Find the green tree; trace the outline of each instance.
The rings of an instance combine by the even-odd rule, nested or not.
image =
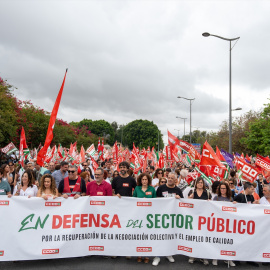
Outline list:
[[[17,105],[16,100],[11,93],[11,86],[6,84],[0,77],[0,145],[3,147],[12,141],[15,143],[14,140],[17,136],[17,130],[19,126],[18,121],[18,117],[15,109]]]
[[[158,146],[157,144],[158,142],[158,135],[159,137],[159,146],[161,150],[164,146],[162,135],[158,128],[156,124],[147,120],[143,120],[139,119],[141,120],[135,120],[129,123],[124,127],[123,132],[124,144],[128,146],[131,150],[133,146],[134,141],[135,145],[141,148],[145,147],[146,149],[148,146],[152,147],[154,146],[157,150]]]
[[[110,123],[104,120],[95,120],[95,121],[88,119],[83,119],[83,120],[77,123],[75,121],[75,127],[76,125],[80,128],[81,128],[86,125],[91,132],[99,137],[104,137],[105,144],[106,143],[113,145],[115,137],[115,132],[113,128]]]
[[[270,103],[266,104],[265,103],[265,107],[263,110],[260,114],[260,117],[256,119],[249,123],[249,130],[246,131],[246,136],[241,138],[241,143],[245,144],[249,150],[250,152],[248,153],[255,155],[258,153],[262,155],[269,155],[270,153]]]

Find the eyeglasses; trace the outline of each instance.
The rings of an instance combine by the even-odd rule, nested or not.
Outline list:
[[[159,183],[166,183],[166,181],[162,181]]]
[[[103,174],[94,174],[95,176],[99,176]]]
[[[75,171],[68,170],[68,173],[75,173]]]
[[[157,173],[160,174],[164,174],[161,172]]]
[[[87,167],[88,166],[84,164],[83,167]]]
[[[233,185],[235,183],[230,183],[228,184]]]

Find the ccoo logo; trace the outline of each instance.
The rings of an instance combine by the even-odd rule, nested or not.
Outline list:
[[[59,249],[42,249],[42,253],[43,255],[52,254],[59,254]]]
[[[189,203],[185,203],[179,202],[179,207],[193,208],[194,208],[194,204]]]
[[[263,253],[263,258],[270,258],[270,253]]]
[[[180,250],[192,253],[192,248],[183,246],[180,246],[179,244],[178,249],[179,250]]]
[[[231,256],[236,256],[236,252],[234,251],[229,251],[221,250],[220,254],[222,255]]]
[[[105,205],[105,201],[90,201],[90,205],[103,205],[104,206]]]
[[[152,247],[137,247],[136,250],[138,252],[152,252]]]
[[[235,207],[230,207],[222,206],[222,211],[236,212],[237,212],[237,208]]]
[[[152,202],[137,202],[137,206],[152,206]]]
[[[270,214],[270,209],[264,209],[264,214]]]
[[[0,201],[0,205],[7,206],[9,205],[9,201],[1,200]]]
[[[4,256],[4,251],[2,250],[0,250],[0,256]]]
[[[61,202],[45,202],[45,206],[61,206]]]
[[[89,251],[104,251],[104,246],[89,246]]]

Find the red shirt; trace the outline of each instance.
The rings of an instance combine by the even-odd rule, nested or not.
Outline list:
[[[111,185],[104,180],[103,180],[99,186],[96,181],[93,181],[88,184],[87,187],[86,195],[95,196],[112,196],[112,189]]]

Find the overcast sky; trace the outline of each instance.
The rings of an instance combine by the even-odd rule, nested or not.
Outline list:
[[[137,119],[146,119],[154,122],[162,132],[167,144],[167,128],[175,135],[183,134],[184,121],[175,116],[186,117],[186,135],[189,131],[190,102],[176,97],[196,98],[192,105],[192,128],[217,132],[222,121],[228,119],[229,111],[229,42],[213,37],[204,38],[201,33],[206,32],[228,38],[241,37],[232,50],[232,108],[243,107],[242,111],[234,111],[232,116],[238,116],[250,110],[260,110],[270,96],[270,33],[270,1],[164,1],[155,0],[119,1],[60,1],[28,1],[0,0],[0,23],[1,27],[0,46],[0,76],[16,87],[14,94],[22,100],[28,100],[50,112],[53,106],[64,76],[66,66],[69,70],[57,118],[67,121],[79,121],[84,118],[96,120],[103,119],[111,123],[125,124]]]

